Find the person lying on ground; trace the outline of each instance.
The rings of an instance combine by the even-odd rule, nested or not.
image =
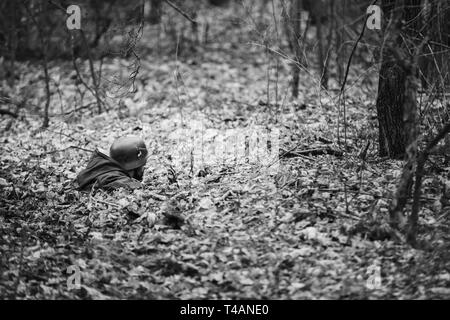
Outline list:
[[[109,153],[99,149],[96,149],[86,168],[79,173],[77,177],[78,189],[86,191],[96,188],[100,188],[108,191],[123,188],[131,190],[142,188],[142,184],[144,169],[146,163],[149,155],[144,141],[138,136],[124,136],[114,141],[110,148]]]

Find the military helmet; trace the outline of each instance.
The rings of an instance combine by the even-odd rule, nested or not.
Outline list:
[[[126,170],[132,170],[140,167],[146,164],[148,156],[148,151],[144,142],[139,136],[129,136],[121,137],[114,141],[110,148],[110,157],[116,161]]]

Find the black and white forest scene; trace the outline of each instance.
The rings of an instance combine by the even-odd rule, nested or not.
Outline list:
[[[271,315],[268,300],[450,300],[450,0],[413,0],[103,0],[0,0],[0,300],[178,300],[184,303],[165,318],[232,316]],[[229,301],[210,309],[199,302],[208,300]]]

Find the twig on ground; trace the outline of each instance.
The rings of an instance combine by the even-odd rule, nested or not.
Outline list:
[[[72,145],[72,146],[67,147],[63,149],[61,149],[49,151],[43,154],[51,154],[64,151],[72,148],[78,149],[89,152],[94,152],[94,150],[92,150],[84,148],[77,146]]]
[[[146,194],[157,200],[162,201],[168,200],[167,199],[167,197],[160,195],[156,193],[150,191],[146,191]]]
[[[117,208],[121,208],[121,206],[117,204],[110,202],[98,199],[94,199],[95,202],[111,206]]]
[[[87,109],[93,105],[97,103],[96,102],[92,102],[85,105],[78,107],[79,108],[74,108],[73,110],[57,114],[50,114],[50,116],[62,116],[77,112],[78,111],[85,109]]]
[[[303,150],[297,150],[293,151],[293,150],[287,152],[282,155],[282,157],[289,158],[298,157],[308,155],[316,156],[317,155],[327,155],[325,154],[333,155],[339,157],[343,156],[343,152],[339,150],[336,150],[328,147],[326,148],[309,149]]]
[[[0,109],[0,115],[8,115],[14,118],[17,118],[18,116],[18,114],[6,109]]]

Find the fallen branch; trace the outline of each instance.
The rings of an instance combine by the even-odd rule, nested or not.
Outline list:
[[[158,194],[150,191],[146,191],[146,194],[155,199],[161,201],[163,201],[167,200],[167,197]]]
[[[78,111],[85,109],[92,107],[91,106],[96,104],[96,102],[92,102],[74,109],[70,111],[64,112],[62,113],[50,114],[51,117],[56,116],[62,116],[77,112]]]
[[[8,115],[14,118],[17,118],[18,116],[18,114],[13,112],[9,110],[4,109],[0,109],[0,115]]]
[[[343,156],[343,152],[339,150],[337,150],[330,148],[316,148],[318,149],[297,150],[293,151],[289,151],[283,154],[283,157],[290,158],[305,156],[310,155],[310,156],[325,155],[333,155],[339,157]]]
[[[95,202],[98,203],[104,204],[110,206],[121,209],[121,206],[115,203],[110,202],[98,199],[94,199]]]
[[[72,148],[78,149],[89,152],[94,152],[94,150],[92,150],[84,148],[77,146],[72,145],[72,146],[67,147],[63,149],[61,149],[49,151],[43,154],[51,154],[59,152],[65,151]]]
[[[355,193],[358,195],[366,195],[374,197],[374,199],[390,199],[386,196],[381,196],[367,192],[363,192],[356,190],[347,190],[348,193]],[[337,188],[332,189],[324,188],[320,188],[316,190],[320,192],[340,193],[344,193],[345,191],[341,189]],[[439,200],[439,198],[437,198],[421,196],[420,199],[424,201],[430,201],[434,202]]]
[[[320,136],[316,138],[318,139],[317,140],[325,144],[331,144],[334,142],[330,140]]]

